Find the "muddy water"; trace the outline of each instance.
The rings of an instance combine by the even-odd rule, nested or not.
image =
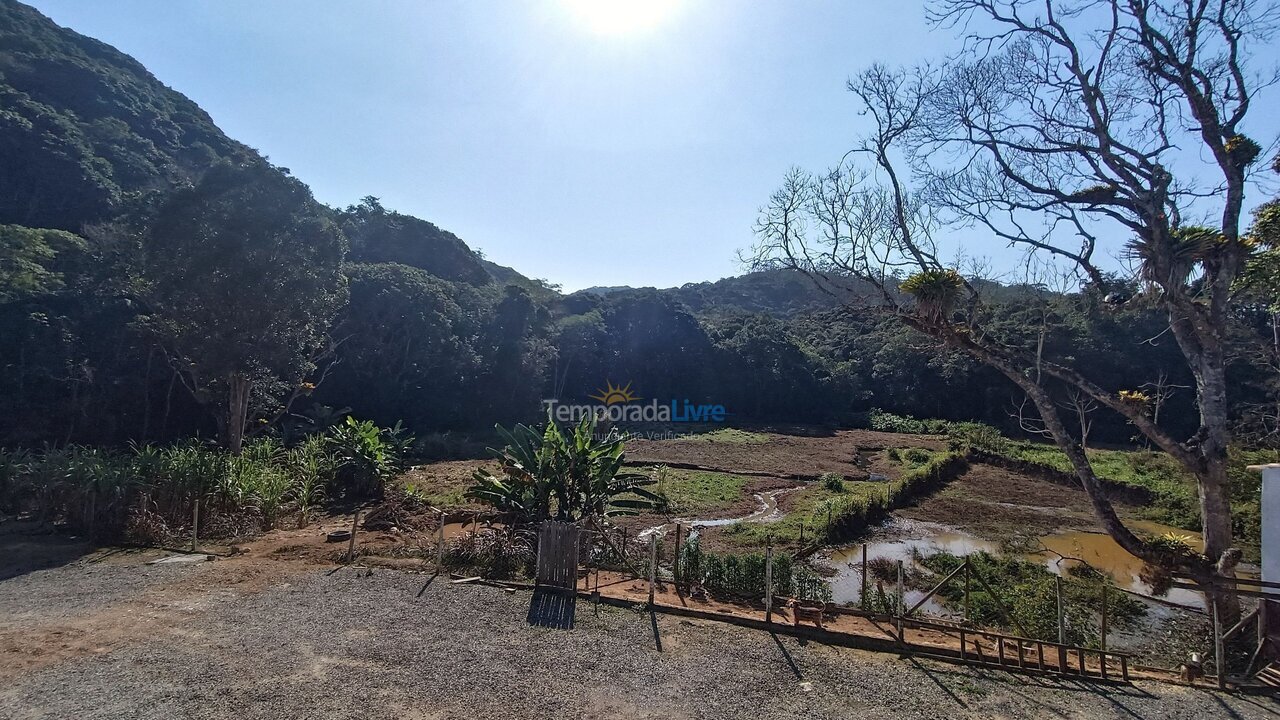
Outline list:
[[[759,523],[774,522],[781,519],[784,513],[778,508],[778,498],[783,494],[796,488],[782,488],[752,495],[759,506],[751,513],[741,517],[716,519],[678,518],[672,522],[650,527],[640,532],[638,538],[644,538],[656,533],[663,536],[678,523],[691,529],[698,528],[726,526],[746,522],[755,522]]]
[[[1044,551],[1020,554],[1024,558],[1041,562],[1052,572],[1062,575],[1073,562],[1083,561],[1113,576],[1118,587],[1151,597],[1151,587],[1141,580],[1142,563],[1124,550],[1107,534],[1092,532],[1067,532],[1043,536],[1039,539]],[[941,551],[962,555],[980,551],[999,552],[999,544],[941,524],[895,518],[867,542],[868,559],[884,557],[910,564],[916,551],[923,554]],[[861,544],[833,550],[828,562],[837,571],[831,582],[835,602],[858,602],[861,591]],[[1130,522],[1134,529],[1157,535],[1171,532],[1191,537],[1192,546],[1202,547],[1202,540],[1195,533],[1148,522]],[[1189,590],[1173,589],[1160,600],[1194,608],[1204,608],[1200,594]],[[950,614],[931,599],[921,610],[934,614]],[[907,592],[908,607],[914,604],[924,593]],[[886,593],[892,595],[893,587],[885,586]]]

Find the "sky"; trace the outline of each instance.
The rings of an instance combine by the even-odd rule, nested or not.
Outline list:
[[[591,0],[369,0],[345,3],[334,0],[26,0],[60,24],[104,41],[141,61],[157,78],[199,103],[228,135],[255,148],[309,184],[319,201],[341,207],[373,194],[388,208],[426,219],[456,234],[495,262],[573,290],[596,285],[671,286],[741,274],[737,252],[752,245],[756,213],[792,165],[818,170],[834,164],[852,145],[865,123],[844,84],[849,76],[873,62],[898,65],[939,58],[957,45],[952,32],[927,27],[921,0],[784,0],[624,0],[605,13]],[[978,241],[971,254],[1000,254],[999,243]]]

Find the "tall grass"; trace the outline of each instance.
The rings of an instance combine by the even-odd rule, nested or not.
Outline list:
[[[107,449],[76,445],[46,447],[37,451],[0,449],[0,512],[28,515],[34,519],[64,524],[71,530],[105,540],[123,537],[133,515],[145,516],[145,522],[131,524],[147,528],[148,537],[164,536],[166,529],[190,528],[195,501],[200,501],[202,527],[209,528],[225,517],[256,518],[264,529],[272,529],[283,515],[296,511],[303,526],[339,483],[337,453],[349,458],[359,454],[344,446],[342,431],[331,431],[329,435],[308,437],[291,449],[272,437],[249,442],[238,457],[192,440],[168,446],[134,445],[127,449]],[[359,451],[374,456],[379,464],[370,475],[381,483],[398,464],[403,447],[401,434],[373,427],[370,437],[361,437]],[[356,481],[367,484],[371,478],[363,475]]]

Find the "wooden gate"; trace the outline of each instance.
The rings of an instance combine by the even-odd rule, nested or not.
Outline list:
[[[537,556],[536,585],[571,590],[576,590],[578,573],[580,530],[576,525],[545,520],[540,529]]]

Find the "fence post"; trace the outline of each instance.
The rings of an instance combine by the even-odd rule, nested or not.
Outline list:
[[[860,599],[861,609],[866,612],[867,608],[868,574],[867,544],[863,543],[861,548],[862,562],[861,591]]]
[[[676,587],[678,592],[681,583],[680,578],[680,557],[682,549],[682,527],[680,523],[677,523],[675,529],[675,546],[673,556],[673,575],[675,579]]]
[[[192,554],[197,551],[198,539],[198,533],[200,514],[200,499],[198,495],[194,498],[193,509],[193,522],[192,527],[191,550]]]
[[[800,522],[800,529],[799,542],[803,547],[804,539],[804,533],[805,525],[803,517]]]
[[[655,597],[655,591],[657,571],[657,538],[655,533],[650,536],[650,569],[648,601],[650,607],[653,608]]]
[[[765,590],[765,595],[766,623],[772,623],[773,576],[773,550],[770,544],[766,549]]]
[[[964,591],[963,600],[962,619],[967,622],[969,619],[970,614],[969,610],[970,606],[970,560],[967,555],[964,562]]]
[[[1059,662],[1058,671],[1063,674],[1067,673],[1066,634],[1064,611],[1063,584],[1061,576],[1055,576],[1056,608],[1058,631],[1058,646],[1057,644]]]
[[[438,531],[438,537],[436,553],[436,569],[438,574],[443,571],[444,542],[445,538],[444,535],[445,515],[441,513]]]
[[[1214,636],[1214,655],[1218,689],[1226,690],[1226,658],[1218,603],[1216,595],[1211,602],[1212,617]]]
[[[1101,600],[1102,604],[1101,613],[1100,647],[1104,654],[1107,649],[1108,621],[1108,588],[1104,582],[1101,589]],[[1104,672],[1105,674],[1105,655],[1103,659]]]
[[[360,514],[360,510],[356,510],[353,519],[351,530],[347,555],[347,562],[351,562],[354,558],[354,551]]]
[[[904,607],[904,578],[903,561],[898,559],[897,564],[897,621],[898,639],[900,643],[904,643],[903,615]]]

